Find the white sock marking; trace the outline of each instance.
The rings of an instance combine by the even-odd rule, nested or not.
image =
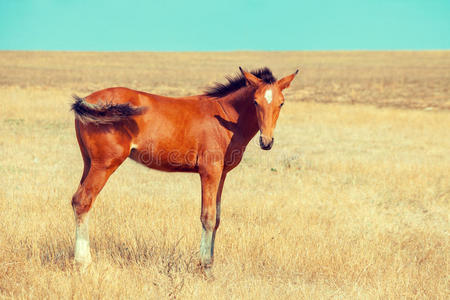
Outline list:
[[[75,252],[74,257],[76,262],[85,264],[89,264],[91,262],[91,258],[89,240],[88,221],[88,217],[89,216],[85,215],[82,221],[76,219],[76,233]]]
[[[268,103],[269,105],[272,101],[272,91],[273,90],[269,89],[267,91],[266,89],[265,95],[266,96],[264,96],[266,100]]]
[[[203,228],[202,232],[200,248],[200,255],[201,263],[205,265],[206,265],[210,264],[212,260],[211,253],[212,231],[207,231]]]

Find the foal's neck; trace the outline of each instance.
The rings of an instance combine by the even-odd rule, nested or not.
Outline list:
[[[246,86],[218,100],[224,111],[229,122],[233,123],[233,132],[243,138],[243,141],[245,145],[253,138],[259,129],[254,102],[255,87]]]

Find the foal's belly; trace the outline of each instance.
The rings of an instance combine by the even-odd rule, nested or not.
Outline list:
[[[197,157],[197,153],[194,151],[183,151],[175,150],[169,151],[162,149],[146,149],[132,148],[129,157],[134,160],[150,168],[170,172],[198,172]]]

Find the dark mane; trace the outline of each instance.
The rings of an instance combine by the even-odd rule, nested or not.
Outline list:
[[[211,97],[222,97],[227,95],[234,91],[238,90],[246,85],[246,80],[242,74],[240,74],[233,76],[227,76],[225,77],[228,82],[225,84],[220,83],[216,83],[212,86],[206,89],[205,95]],[[251,71],[251,73],[259,78],[264,82],[268,84],[272,84],[276,82],[276,78],[273,76],[272,72],[269,68],[266,67]]]

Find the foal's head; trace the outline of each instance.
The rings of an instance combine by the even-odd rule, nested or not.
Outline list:
[[[274,140],[273,133],[281,108],[284,103],[284,98],[282,91],[288,87],[298,72],[298,70],[294,73],[279,80],[274,83],[270,84],[265,83],[264,81],[252,74],[240,68],[240,69],[248,84],[256,87],[255,96],[253,100],[255,107],[260,133],[260,147],[264,150],[271,150]]]

